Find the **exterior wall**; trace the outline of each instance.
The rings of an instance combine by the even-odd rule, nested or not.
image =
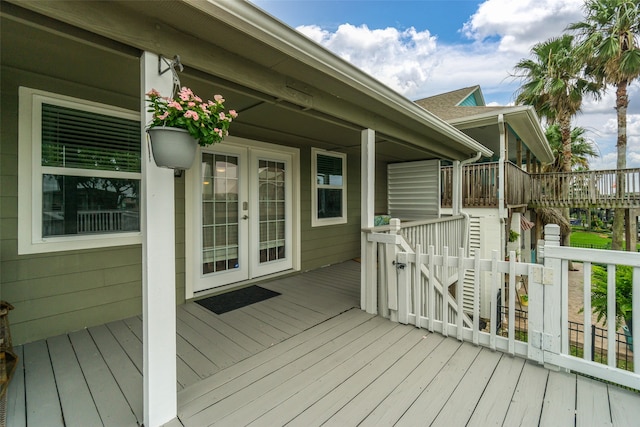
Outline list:
[[[355,258],[360,256],[360,156],[348,152],[347,159],[347,206],[348,222],[344,224],[327,226],[311,227],[311,151],[309,147],[303,147],[300,154],[301,162],[300,168],[301,190],[301,270],[305,271]]]
[[[65,332],[138,314],[141,310],[141,245],[79,251],[55,252],[32,255],[17,255],[18,154],[18,86],[24,86],[117,106],[137,111],[139,107],[139,61],[134,52],[118,53],[97,49],[3,19],[1,25],[2,54],[1,63],[2,119],[0,148],[2,168],[2,209],[0,213],[1,235],[1,298],[16,306],[10,315],[11,330],[14,344],[24,343]],[[34,47],[33,40],[39,40],[38,48]]]

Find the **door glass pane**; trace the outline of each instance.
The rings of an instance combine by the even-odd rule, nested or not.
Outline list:
[[[238,157],[216,154],[203,153],[202,159],[202,272],[205,274],[239,268],[238,251],[238,187]]]
[[[284,213],[285,199],[285,184],[286,170],[284,162],[260,160],[258,173],[259,195],[259,256],[260,264],[285,258],[286,254],[285,241],[285,217]]]

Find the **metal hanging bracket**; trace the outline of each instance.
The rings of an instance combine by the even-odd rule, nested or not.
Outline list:
[[[158,71],[159,75],[162,75],[168,71],[173,70],[175,73],[175,68],[178,67],[181,72],[185,69],[181,63],[180,55],[175,55],[173,59],[170,60],[162,55],[158,56]],[[163,62],[167,66],[163,70]]]

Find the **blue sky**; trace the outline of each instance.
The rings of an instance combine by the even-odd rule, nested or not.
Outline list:
[[[491,105],[510,105],[520,82],[510,75],[516,62],[528,56],[533,44],[560,34],[568,24],[582,19],[582,0],[448,0],[251,0],[257,6],[321,44],[339,56],[357,66],[412,100],[478,84],[482,87],[486,102]],[[590,137],[596,141],[602,157],[591,161],[592,169],[615,168],[615,144],[617,129],[613,107],[615,90],[611,89],[600,102],[588,99],[584,102],[583,111],[576,119],[576,124],[588,128]],[[630,89],[630,103],[628,130],[628,167],[640,167],[640,84],[636,81]]]

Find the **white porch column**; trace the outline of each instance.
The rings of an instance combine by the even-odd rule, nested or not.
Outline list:
[[[361,132],[361,227],[374,227],[375,191],[375,131],[371,129],[366,129]],[[361,233],[361,308],[369,313],[373,314],[377,313],[377,286],[375,256],[375,245],[368,243],[366,233]]]
[[[142,189],[143,275],[143,379],[144,401],[144,425],[148,427],[160,426],[177,417],[176,329],[175,265],[174,170],[157,167],[151,157],[145,132],[143,130],[142,157]],[[144,52],[141,61],[141,76],[142,100],[145,93],[154,88],[164,96],[170,96],[172,89],[172,76],[170,71],[159,77],[158,68],[158,56],[148,52]],[[144,104],[141,108],[143,125],[150,121],[150,114]]]

